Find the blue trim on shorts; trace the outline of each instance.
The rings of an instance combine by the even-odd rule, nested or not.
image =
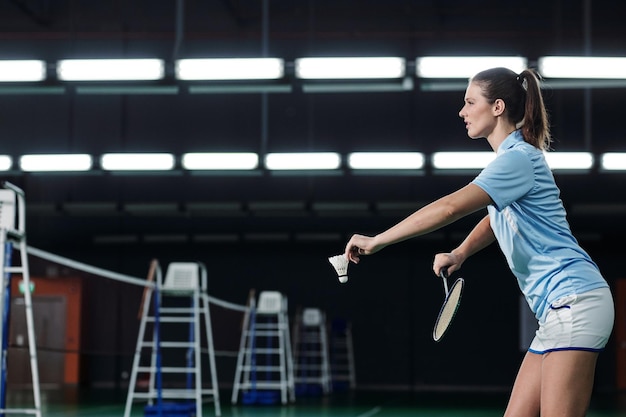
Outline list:
[[[572,307],[569,305],[565,305],[557,307],[554,307],[551,305],[549,306],[551,310],[557,310],[565,308],[569,309]]]
[[[532,349],[528,349],[528,352],[536,354],[544,354],[557,351],[585,351],[598,353],[604,351],[604,348],[596,348],[574,347],[564,347],[562,348],[556,348],[548,349],[543,351],[539,351]]]

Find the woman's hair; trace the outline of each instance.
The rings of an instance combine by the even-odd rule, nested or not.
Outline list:
[[[505,104],[505,116],[521,130],[525,141],[542,150],[549,150],[551,139],[548,118],[539,83],[539,75],[533,70],[527,69],[518,74],[506,68],[492,68],[476,74],[470,81],[476,83],[481,87],[482,93],[490,103],[494,103],[496,99],[502,99]]]

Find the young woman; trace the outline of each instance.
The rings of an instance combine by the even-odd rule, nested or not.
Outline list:
[[[497,240],[510,268],[539,323],[539,329],[520,367],[505,413],[505,417],[585,416],[592,392],[597,356],[606,344],[613,327],[614,314],[613,299],[607,283],[594,263],[572,235],[558,189],[543,154],[550,144],[549,125],[537,75],[531,70],[525,70],[519,74],[504,68],[494,68],[479,73],[470,80],[459,115],[464,121],[469,137],[473,139],[485,138],[498,156],[473,181],[464,187],[427,205],[391,228],[375,236],[353,235],[345,247],[345,254],[353,263],[358,263],[361,255],[374,254],[388,245],[431,232],[486,207],[488,212],[459,246],[450,252],[437,254],[432,268],[437,276],[444,267],[449,274],[459,269],[467,258]]]

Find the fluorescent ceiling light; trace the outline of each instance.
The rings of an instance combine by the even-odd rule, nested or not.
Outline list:
[[[626,153],[622,152],[612,152],[608,153],[604,153],[601,157],[601,167],[603,170],[618,171],[622,171],[626,170]]]
[[[432,155],[432,164],[435,169],[483,169],[492,161],[497,157],[496,153],[492,152],[437,152]],[[546,161],[552,170],[573,170],[590,169],[593,165],[593,154],[586,152],[545,152]]]
[[[594,160],[593,155],[588,152],[546,152],[545,155],[546,161],[552,170],[587,170],[592,168]]]
[[[356,57],[354,58],[342,57],[336,58],[302,58],[296,59],[295,64],[296,77],[303,79],[369,79],[392,78],[402,78],[405,74],[405,62],[403,58],[393,57]]]
[[[161,171],[172,170],[175,165],[175,160],[173,155],[168,153],[109,153],[101,156],[100,164],[102,169],[110,171]]]
[[[348,166],[352,169],[413,169],[421,169],[424,165],[424,154],[417,152],[356,152],[348,155]]]
[[[176,78],[183,80],[241,80],[278,79],[284,77],[284,60],[276,58],[233,58],[229,59],[181,59],[176,62]]]
[[[30,82],[43,81],[46,77],[46,65],[44,61],[38,60],[0,60],[0,82]]]
[[[406,77],[401,80],[392,80],[376,82],[368,81],[367,83],[357,82],[356,83],[351,80],[347,80],[342,82],[328,82],[324,83],[310,82],[301,84],[303,93],[360,93],[383,92],[401,92],[413,90],[414,84],[411,78]]]
[[[341,164],[341,158],[339,154],[331,152],[323,152],[319,153],[311,152],[303,153],[271,153],[266,155],[265,160],[265,165],[267,169],[274,170],[329,170],[338,169]]]
[[[496,158],[496,152],[435,152],[431,158],[431,162],[434,169],[483,169],[492,161]]]
[[[85,154],[32,154],[20,156],[19,163],[21,170],[29,172],[44,172],[85,171],[92,169],[92,156]]]
[[[491,56],[463,57],[444,56],[440,57],[421,57],[416,59],[416,76],[423,78],[462,78],[467,79],[484,70],[496,67],[506,67],[517,73],[519,73],[527,68],[527,59],[523,57],[509,56]]]
[[[182,167],[189,170],[252,170],[257,168],[259,159],[257,153],[187,153],[182,156]]]
[[[7,171],[11,169],[12,165],[12,159],[10,156],[6,155],[0,155],[0,171]]]
[[[550,56],[538,58],[538,70],[545,78],[578,78],[601,79],[626,79],[626,57],[586,57],[564,56]]]
[[[163,78],[165,72],[163,60],[158,59],[73,59],[57,61],[57,75],[60,80],[67,81],[114,81],[137,80],[158,80]]]

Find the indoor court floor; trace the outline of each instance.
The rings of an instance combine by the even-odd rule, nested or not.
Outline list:
[[[473,393],[417,392],[419,393],[355,391],[356,392],[335,393],[325,397],[301,397],[293,404],[284,406],[278,405],[230,405],[230,393],[221,394],[222,417],[428,417],[494,417],[502,415],[507,399],[506,393],[499,392]],[[125,392],[110,390],[94,390],[87,392],[47,391],[42,393],[42,417],[124,417]],[[626,417],[626,393],[618,394],[595,393],[587,417]],[[202,414],[206,417],[215,415],[213,403],[206,403]],[[133,406],[132,417],[144,416],[142,404],[138,403]],[[10,406],[25,399],[26,395],[7,399]]]

